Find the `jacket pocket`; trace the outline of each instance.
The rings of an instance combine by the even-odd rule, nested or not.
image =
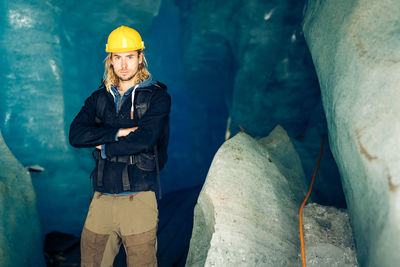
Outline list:
[[[155,161],[155,157],[153,154],[147,153],[143,153],[139,154],[137,163],[136,164],[138,168],[144,171],[154,171],[156,167]]]

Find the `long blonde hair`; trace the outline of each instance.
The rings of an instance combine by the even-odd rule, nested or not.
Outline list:
[[[108,92],[110,92],[111,88],[111,86],[115,86],[115,87],[119,85],[120,80],[117,75],[115,75],[111,61],[112,57],[112,53],[109,53],[105,59],[105,69],[103,77],[104,83]],[[137,50],[138,54],[139,57],[141,53],[143,58],[142,63],[139,64],[137,73],[135,79],[136,79],[136,83],[139,83],[147,79],[150,75],[150,74],[147,68],[148,64],[143,51],[141,50]]]

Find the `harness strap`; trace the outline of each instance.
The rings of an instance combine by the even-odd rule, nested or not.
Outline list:
[[[139,159],[136,155],[131,155],[127,156],[114,156],[108,159],[109,161],[114,162],[126,163],[123,169],[122,174],[122,178],[123,190],[125,191],[129,191],[130,189],[130,184],[128,170],[128,165],[132,165],[137,163]],[[103,186],[103,175],[105,163],[106,159],[101,158],[101,152],[97,150],[93,153],[94,159],[98,160],[97,179],[97,186]],[[157,171],[157,175],[159,173],[158,168],[158,161],[156,160]]]
[[[110,158],[109,161],[113,162],[117,162],[126,163],[123,169],[122,174],[122,178],[123,190],[125,191],[129,191],[131,188],[129,178],[128,169],[128,165],[136,164],[138,159],[137,158],[135,155],[130,155],[128,156],[115,156]]]
[[[101,187],[102,185],[103,187],[103,173],[105,164],[105,160],[101,158],[101,156],[97,159],[99,159],[98,163],[97,178],[97,186]]]
[[[124,191],[129,191],[130,189],[130,184],[128,172],[128,164],[129,163],[125,164],[122,174],[122,178],[123,188]]]

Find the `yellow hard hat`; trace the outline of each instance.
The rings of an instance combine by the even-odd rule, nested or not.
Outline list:
[[[145,47],[141,37],[139,33],[135,30],[129,27],[124,26],[120,26],[111,32],[108,38],[106,46],[106,52],[124,52],[136,50],[143,50]]]

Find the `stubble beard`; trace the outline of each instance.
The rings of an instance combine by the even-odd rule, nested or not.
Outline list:
[[[136,74],[133,75],[128,78],[125,78],[125,79],[119,76],[117,77],[119,77],[120,81],[124,81],[124,82],[132,80],[136,75]]]
[[[114,75],[116,75],[119,79],[119,80],[124,82],[129,81],[130,81],[135,78],[135,77],[137,73],[137,72],[127,78],[124,78],[119,75],[115,72],[114,67],[113,69]]]

